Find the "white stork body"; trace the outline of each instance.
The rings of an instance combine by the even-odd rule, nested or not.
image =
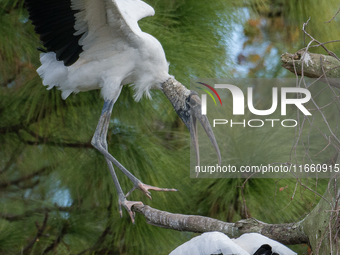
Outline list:
[[[211,140],[218,154],[219,164],[221,159],[217,143],[207,118],[201,115],[200,107],[201,103],[199,97],[189,91],[181,84],[168,74],[168,65],[163,48],[157,39],[150,35],[141,31],[138,25],[138,20],[145,17],[155,15],[152,7],[140,0],[25,0],[32,22],[46,50],[41,55],[41,65],[37,71],[42,78],[44,83],[49,89],[56,87],[61,90],[63,99],[67,98],[71,93],[96,89],[100,89],[105,102],[95,133],[91,142],[105,157],[118,193],[120,210],[122,216],[121,204],[127,209],[133,222],[134,218],[131,207],[142,202],[130,202],[125,199],[133,190],[140,189],[147,197],[152,198],[149,190],[164,191],[177,191],[173,189],[164,189],[144,184],[132,174],[109,153],[106,138],[113,106],[119,96],[123,85],[130,84],[134,87],[137,102],[144,94],[150,98],[149,89],[154,88],[161,89],[170,101],[181,118],[190,130],[198,160],[199,156],[196,126],[196,118],[200,121]],[[118,181],[113,164],[121,170],[135,185],[125,196]],[[190,101],[194,102],[192,107]]]
[[[210,255],[214,254],[233,255],[273,255],[271,254],[280,255],[298,255],[290,249],[284,245],[278,242],[260,234],[256,233],[249,233],[241,235],[238,239],[231,239],[226,235],[220,232],[206,232],[199,236],[193,238],[187,242],[181,245],[171,252],[169,255]]]
[[[141,31],[138,25],[138,20],[144,17],[154,15],[154,9],[142,1],[136,0],[72,0],[72,9],[80,11],[75,14],[75,35],[82,35],[78,43],[82,46],[83,52],[81,52],[77,61],[70,66],[65,66],[63,61],[58,61],[54,52],[42,53],[41,58],[42,65],[37,71],[43,79],[43,84],[49,86],[49,90],[55,86],[62,90],[62,96],[64,100],[73,92],[86,91],[100,88],[104,100],[115,99],[119,96],[121,85],[132,83],[136,93],[134,99],[138,100],[145,94],[150,98],[149,89],[154,88],[160,88],[162,83],[170,77],[168,73],[168,64],[162,47],[158,40],[152,36]]]
[[[193,238],[189,241],[181,245],[174,250],[168,255],[205,255],[218,254],[229,255],[233,254],[238,255],[248,255],[250,254],[239,246],[234,243],[228,236],[220,232],[206,232],[199,236]]]

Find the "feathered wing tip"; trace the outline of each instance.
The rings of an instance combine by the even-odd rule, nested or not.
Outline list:
[[[59,88],[60,90],[60,83],[61,83],[67,79],[68,73],[67,67],[65,67],[63,61],[57,61],[56,58],[56,54],[53,52],[47,52],[49,53],[44,53],[40,54],[40,60],[42,65],[37,69],[37,73],[41,76],[43,83],[43,85],[48,86],[48,90],[52,89],[55,86]],[[69,90],[63,90],[62,94],[62,98],[65,99],[73,92]]]
[[[154,9],[151,6],[144,2],[140,0],[114,0],[113,2],[115,6],[117,6],[118,9],[124,20],[130,28],[130,29],[136,33],[137,33],[141,30],[140,29],[138,25],[138,21],[143,18],[150,16],[153,16],[155,13]],[[108,0],[111,1],[112,3],[112,0]]]
[[[127,16],[131,17],[128,19],[131,20],[131,18],[136,22],[143,18],[150,16],[153,16],[155,13],[153,7],[141,0],[116,0],[114,1],[122,13],[122,15],[126,18]]]
[[[240,246],[250,254],[254,254],[257,250],[260,247],[264,244],[267,244],[271,246],[273,252],[283,255],[297,255],[297,253],[296,253],[284,245],[278,242],[260,234],[256,233],[248,233],[242,235],[238,238],[233,240],[236,244]]]
[[[249,255],[250,254],[244,250],[233,242],[228,236],[220,232],[208,232],[193,238],[189,241],[183,244],[172,251],[169,255],[195,255],[200,254],[200,255],[223,254]]]
[[[75,19],[75,14],[79,11],[71,9],[71,0],[25,0],[30,19],[35,27],[36,33],[40,35],[40,39],[48,52],[55,52],[58,60],[62,60],[66,66],[70,66],[78,60],[79,54],[83,51],[81,46],[77,43],[82,34],[75,35],[76,31],[74,27]]]

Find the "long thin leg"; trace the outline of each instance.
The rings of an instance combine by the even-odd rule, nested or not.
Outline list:
[[[107,159],[106,159],[111,175],[114,181],[115,185],[119,198],[119,211],[121,218],[123,215],[122,210],[122,206],[126,209],[129,214],[132,221],[133,224],[135,215],[133,211],[132,213],[131,207],[134,205],[143,205],[143,203],[142,202],[134,201],[128,201],[125,196],[122,190],[115,172],[112,163]]]
[[[133,188],[129,191],[125,197],[129,195],[134,189],[139,189],[147,196],[151,199],[151,193],[147,190],[164,191],[178,191],[175,189],[164,189],[144,184],[138,179],[133,175],[112,156],[107,150],[107,143],[106,139],[110,118],[115,100],[108,100],[110,101],[105,101],[101,116],[98,123],[95,133],[91,142],[93,146],[101,152],[105,157],[107,161],[116,165],[134,184]],[[116,185],[118,194],[122,193],[120,185],[119,185],[117,177],[113,169],[112,164],[108,164],[113,178],[115,182],[117,182],[119,186]]]
[[[122,211],[121,206],[123,205],[126,209],[128,212],[133,223],[134,223],[134,216],[135,216],[131,209],[132,205],[138,204],[143,205],[143,202],[131,201],[126,200],[126,198],[121,187],[115,172],[112,162],[107,159],[106,159],[109,169],[115,185],[119,198],[119,211],[121,218],[122,216]],[[108,114],[104,116],[103,128],[102,130],[101,137],[105,136],[104,137],[104,139],[101,139],[103,148],[107,151],[108,146],[105,137],[107,133],[108,128],[110,119],[110,114]]]

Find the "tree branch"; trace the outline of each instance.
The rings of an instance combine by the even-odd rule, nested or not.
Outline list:
[[[328,21],[324,22],[325,23],[329,23],[333,21],[335,17],[339,14],[340,10],[340,8],[339,8],[335,15]]]
[[[32,248],[36,241],[40,240],[39,239],[42,235],[46,227],[47,222],[48,218],[48,214],[46,211],[44,221],[43,220],[43,225],[40,227],[37,221],[36,224],[35,222],[37,229],[38,229],[37,234],[29,243],[25,248],[18,253],[16,254],[19,255],[24,254],[28,254],[29,250]]]
[[[252,218],[241,220],[235,223],[229,223],[207,217],[192,215],[175,214],[158,210],[146,205],[134,205],[133,210],[143,215],[146,219],[148,224],[164,228],[172,229],[180,231],[186,231],[200,233],[215,231],[218,231],[227,234],[230,238],[234,238],[246,233],[259,233],[273,239],[286,245],[299,244],[305,244],[309,243],[309,239],[305,234],[301,226],[302,221],[296,223],[274,224],[268,224]]]
[[[25,126],[24,125],[20,123],[21,124],[11,125],[13,126],[8,126],[0,127],[0,134],[12,133],[16,133],[21,129]]]
[[[49,167],[45,167],[41,169],[28,175],[18,178],[18,179],[7,182],[0,183],[0,189],[3,189],[8,187],[9,186],[13,185],[17,185],[21,182],[23,182],[31,179],[46,171],[48,168]]]
[[[11,154],[10,158],[6,163],[3,169],[0,169],[0,174],[2,174],[9,170],[16,162],[17,159],[21,156],[24,149],[24,145],[23,147],[20,143],[13,151],[12,156]]]
[[[50,140],[50,139],[43,137],[26,128],[25,129],[21,130],[26,132],[34,138],[34,140],[29,140],[22,138],[22,137],[18,131],[17,133],[18,137],[23,144],[35,146],[41,144],[51,146],[57,146],[75,148],[87,148],[94,149],[90,141],[82,143],[80,142],[71,142],[61,141],[59,142]]]
[[[107,225],[105,229],[94,245],[91,247],[86,249],[79,253],[77,254],[80,255],[84,254],[87,252],[92,252],[96,250],[96,248],[101,247],[105,240],[105,239],[108,234],[112,233],[111,228],[111,224],[110,220],[108,220],[107,223]],[[110,196],[110,202],[107,208],[108,214],[108,219],[110,219],[110,217],[112,213],[112,203],[113,199],[112,198],[112,193]]]
[[[285,53],[281,55],[281,60],[283,63],[283,67],[295,74],[300,75],[303,73],[304,76],[312,78],[320,78],[322,82],[327,82],[325,75],[327,76],[327,79],[330,84],[335,87],[340,88],[340,81],[336,79],[340,79],[340,62],[335,58],[331,56],[320,54],[311,53],[307,51],[301,50],[293,54],[289,53]]]
[[[328,184],[328,188],[325,192],[324,197],[327,199],[321,199],[320,201],[312,211],[303,221],[303,226],[305,233],[309,236],[310,240],[310,245],[315,253],[316,254],[332,254],[330,253],[336,254],[337,248],[339,244],[338,241],[338,228],[334,228],[339,222],[339,212],[338,207],[340,196],[340,189],[337,185],[337,181],[339,177],[339,173],[331,178]],[[337,162],[340,162],[340,158],[338,158]],[[326,201],[331,201],[331,205],[329,202]]]
[[[10,221],[18,221],[23,219],[34,214],[45,212],[47,213],[56,210],[61,211],[70,212],[76,209],[76,208],[69,207],[65,207],[55,206],[56,207],[48,208],[49,207],[38,208],[33,210],[29,210],[22,214],[9,214],[1,213],[0,211],[0,218],[3,219]]]
[[[60,233],[51,245],[45,249],[42,253],[43,254],[47,254],[51,251],[56,249],[59,244],[61,243],[64,236],[65,234],[66,236],[67,231],[67,227],[63,226],[60,232]]]
[[[74,142],[76,143],[68,142],[59,142],[47,141],[49,142],[44,141],[36,140],[38,141],[33,141],[25,140],[21,139],[21,142],[27,145],[36,146],[36,145],[40,145],[55,146],[65,147],[74,148],[83,148],[94,149],[91,143],[90,142],[84,143],[80,143]]]
[[[309,18],[306,23],[303,24],[303,26],[302,30],[304,33],[306,35],[311,38],[311,40],[308,45],[307,50],[308,52],[308,47],[314,42],[318,43],[329,55],[334,57],[335,58],[339,61],[340,61],[340,60],[334,52],[332,52],[325,47],[323,43],[320,42],[310,35],[306,30],[306,28],[310,20],[310,18]]]

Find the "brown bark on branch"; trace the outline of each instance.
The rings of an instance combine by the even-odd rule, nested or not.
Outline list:
[[[230,238],[234,238],[246,233],[259,233],[286,245],[301,244],[307,244],[309,241],[308,237],[305,235],[301,226],[301,222],[281,224],[268,224],[252,218],[241,220],[235,223],[229,223],[207,217],[192,215],[175,214],[158,210],[146,205],[134,205],[133,210],[143,215],[146,219],[148,224],[164,228],[172,229],[180,231],[184,231],[200,233],[215,231],[217,231],[227,234]]]
[[[305,233],[309,236],[310,244],[314,253],[317,254],[339,254],[340,250],[339,240],[340,236],[339,233],[340,219],[339,215],[340,211],[339,203],[340,199],[340,187],[337,183],[337,180],[339,180],[339,174],[338,174],[332,178],[329,183],[328,188],[324,193],[323,197],[317,205],[313,210],[303,221],[302,225]],[[340,157],[337,162],[340,163]]]
[[[321,77],[321,81],[326,82],[325,77],[331,85],[335,87],[340,88],[340,63],[335,57],[327,55],[311,53],[307,51],[301,50],[293,54],[289,53],[285,53],[281,55],[282,66],[293,73],[301,76],[303,73],[303,76],[313,78],[317,78]]]

